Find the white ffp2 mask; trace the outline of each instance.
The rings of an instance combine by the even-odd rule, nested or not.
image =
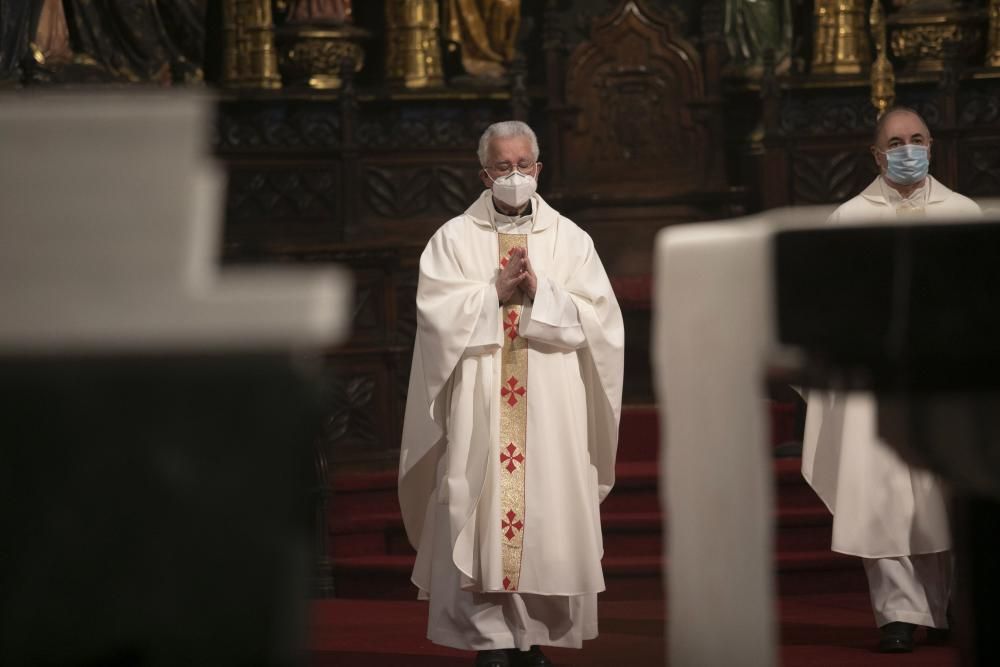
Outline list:
[[[535,178],[515,170],[510,174],[493,180],[492,188],[493,196],[500,202],[513,208],[519,208],[525,204],[535,192],[537,187],[537,182]]]

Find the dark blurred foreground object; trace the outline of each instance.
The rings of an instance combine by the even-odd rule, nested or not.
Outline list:
[[[305,639],[304,601],[308,596],[311,533],[312,439],[320,420],[310,378],[294,370],[287,355],[262,355],[69,357],[63,356],[0,359],[0,430],[5,434],[0,453],[0,516],[3,570],[0,600],[0,663],[7,665],[291,665]]]
[[[992,635],[1000,621],[995,601],[1000,593],[1000,444],[1000,274],[1000,222],[826,228],[777,232],[773,239],[775,299],[779,343],[803,350],[805,356],[796,380],[811,387],[874,391],[877,399],[880,435],[909,461],[937,472],[953,489],[952,527],[956,560],[956,628],[964,666],[1000,665],[1000,646]]]
[[[291,665],[303,662],[315,497],[314,442],[320,428],[316,371],[321,351],[344,336],[349,281],[333,270],[219,271],[216,265],[223,182],[206,153],[211,99],[189,94],[60,94],[8,96],[0,105],[0,202],[4,202],[0,245],[0,433],[0,665]]]

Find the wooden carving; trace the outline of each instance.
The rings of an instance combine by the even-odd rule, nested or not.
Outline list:
[[[560,171],[565,189],[613,199],[632,196],[681,194],[705,188],[713,153],[712,138],[698,102],[704,102],[704,83],[700,56],[693,46],[680,36],[678,21],[654,13],[639,1],[623,1],[611,15],[595,20],[590,40],[579,44],[569,58],[565,93],[566,101],[577,113],[563,133]]]

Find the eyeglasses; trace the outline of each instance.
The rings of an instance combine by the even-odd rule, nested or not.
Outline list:
[[[533,171],[538,161],[520,161],[515,165],[509,162],[500,162],[486,168],[500,176],[506,176],[511,174],[515,169],[519,172],[526,173]]]

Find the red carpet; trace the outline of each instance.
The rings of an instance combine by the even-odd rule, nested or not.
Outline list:
[[[608,587],[605,600],[656,599],[661,589],[662,518],[658,499],[658,418],[654,405],[631,405],[623,408],[615,489],[601,507],[605,546],[604,568]],[[415,556],[405,536],[396,498],[396,471],[336,476],[330,516],[330,544],[338,595],[349,598],[412,600],[409,576]],[[787,595],[866,590],[866,586],[860,562],[830,552],[831,517],[801,476],[799,458],[774,460],[778,502],[775,511],[778,544],[775,564],[781,594]],[[771,402],[772,442],[777,445],[794,438],[794,406]]]
[[[314,603],[310,663],[314,667],[472,667],[472,654],[436,646],[426,640],[426,603],[411,601],[331,600]],[[953,649],[945,646],[920,645],[914,653],[906,655],[882,655],[873,651],[876,635],[867,598],[863,593],[784,597],[781,602],[781,664],[785,667],[957,667],[958,659]],[[600,637],[584,644],[583,650],[551,649],[545,650],[557,665],[586,667],[651,666],[664,664],[664,617],[662,600],[600,601]]]
[[[426,640],[426,604],[414,601],[415,591],[408,579],[415,558],[403,531],[396,496],[396,471],[336,476],[330,515],[330,546],[338,600],[315,602],[311,657],[313,665],[443,667],[473,664],[469,654],[437,647]],[[908,667],[947,667],[958,663],[948,647],[924,646],[909,656],[886,656],[872,652],[877,635],[868,601],[864,573],[859,560],[830,552],[831,517],[801,476],[799,458],[779,458],[775,460],[777,551],[774,558],[781,605],[783,666],[856,667],[904,664]],[[608,590],[600,596],[600,637],[580,651],[552,649],[551,654],[559,665],[662,665],[664,658],[662,581],[662,521],[658,498],[658,419],[654,406],[635,405],[623,407],[616,487],[601,508],[605,545],[604,569]],[[771,402],[772,443],[776,446],[796,437],[794,406]],[[720,642],[727,637],[723,627]]]

